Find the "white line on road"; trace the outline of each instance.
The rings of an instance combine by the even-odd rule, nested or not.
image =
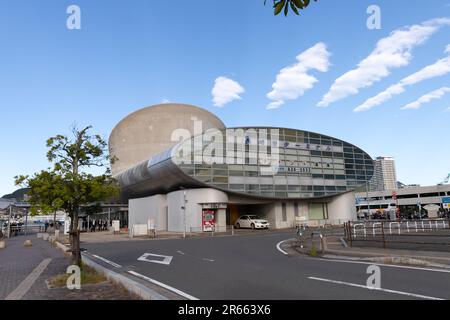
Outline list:
[[[116,268],[121,268],[122,266],[111,261],[97,255],[93,254],[92,255],[92,256],[112,266]]]
[[[277,250],[281,252],[282,254],[287,255],[289,254],[285,251],[281,249],[281,244],[284,244],[282,243],[289,241],[294,240],[296,239],[287,239],[289,240],[284,240],[280,242],[276,245]]]
[[[179,253],[180,255],[184,255],[186,254],[181,251],[177,251],[177,253]]]
[[[18,287],[5,298],[5,300],[21,300],[23,297],[30,289],[39,277],[47,267],[51,261],[53,259],[45,259],[20,283]]]
[[[417,298],[431,300],[445,300],[445,299],[428,296],[417,294],[399,291],[387,289],[379,288],[372,288],[367,286],[346,282],[333,280],[320,278],[312,277],[308,277],[308,279],[313,280],[331,283],[335,284],[339,284],[348,286],[361,288],[369,290],[379,291],[401,295],[403,295]]]
[[[164,288],[190,300],[199,300],[199,299],[195,297],[177,289],[167,285],[158,281],[145,276],[133,271],[129,271],[127,272],[137,277]]]
[[[203,258],[204,261],[213,262],[215,262],[215,260],[206,258]]]
[[[351,260],[353,261],[336,259],[312,258],[315,260],[318,260],[332,262],[347,263],[354,264],[375,265],[379,266],[395,268],[408,269],[423,271],[437,272],[444,273],[450,273],[450,270],[441,269],[427,268],[420,267],[406,266],[400,265],[386,264],[374,262],[357,261]]]

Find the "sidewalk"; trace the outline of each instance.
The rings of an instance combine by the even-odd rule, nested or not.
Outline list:
[[[130,295],[126,290],[121,287],[109,282],[105,282],[91,285],[82,285],[81,290],[69,290],[65,288],[48,289],[46,281],[56,275],[65,273],[70,261],[60,250],[52,246],[49,242],[38,239],[34,236],[26,237],[21,236],[6,240],[6,248],[0,250],[0,300],[8,299],[13,300],[123,300],[136,299],[136,297]],[[28,239],[32,240],[33,247],[24,247],[23,242]]]
[[[416,265],[417,266],[443,268],[450,269],[450,253],[446,252],[391,249],[386,249],[371,247],[345,247],[338,237],[327,237],[326,251],[322,254],[320,241],[317,239],[314,243],[318,253],[324,258],[328,258],[367,261],[390,264]],[[292,241],[286,244],[286,248],[290,254],[307,254],[311,248],[311,241],[305,241],[303,249],[296,241]]]

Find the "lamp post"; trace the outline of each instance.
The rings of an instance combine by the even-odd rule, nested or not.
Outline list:
[[[186,238],[186,205],[187,201],[186,196],[187,198],[187,193],[184,187],[180,187],[181,190],[183,190],[183,206],[181,208],[183,211],[183,238]]]
[[[12,203],[9,208],[8,226],[8,238],[12,237],[11,236],[11,223],[12,207]]]
[[[371,215],[370,200],[369,196],[368,187],[369,182],[366,181],[366,199],[368,207],[368,217],[369,221],[371,219]]]

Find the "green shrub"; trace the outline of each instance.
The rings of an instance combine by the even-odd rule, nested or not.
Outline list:
[[[316,250],[315,246],[314,246],[309,250],[308,255],[312,257],[317,257],[318,255],[317,248]]]

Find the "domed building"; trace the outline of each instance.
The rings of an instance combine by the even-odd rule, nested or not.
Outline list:
[[[172,147],[176,143],[171,140],[171,136],[174,131],[179,128],[183,128],[189,130],[193,135],[194,131],[194,125],[193,118],[202,121],[204,131],[211,128],[225,129],[225,126],[221,120],[212,114],[205,110],[194,106],[183,104],[161,104],[141,109],[129,115],[117,124],[110,135],[109,142],[110,154],[115,156],[118,159],[112,165],[112,173],[115,175],[145,160]]]
[[[140,110],[125,118],[114,129],[109,140],[111,155],[118,159],[113,165],[113,173],[122,186],[122,197],[129,202],[129,226],[132,231],[134,226],[152,224],[158,230],[181,232],[221,231],[232,225],[242,216],[257,215],[269,222],[271,228],[288,228],[300,224],[317,225],[327,223],[339,223],[356,219],[354,190],[367,184],[373,175],[374,167],[373,161],[367,153],[352,144],[330,136],[294,129],[271,127],[253,127],[227,128],[218,117],[203,109],[186,104],[162,104]]]

